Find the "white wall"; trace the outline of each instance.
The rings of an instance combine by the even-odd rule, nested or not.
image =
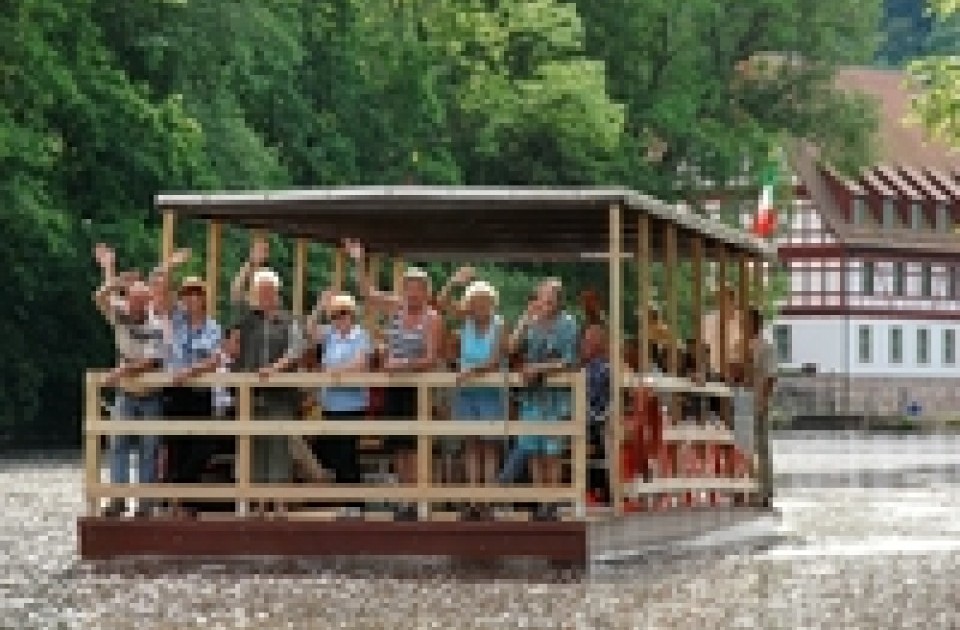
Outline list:
[[[820,373],[846,373],[865,376],[926,376],[935,377],[960,375],[960,364],[945,365],[943,361],[943,331],[948,328],[955,330],[955,344],[960,344],[960,321],[877,319],[834,317],[791,317],[779,317],[773,324],[790,326],[792,351],[791,361],[780,366],[790,368],[799,368],[806,364],[816,364]],[[858,328],[863,325],[871,327],[872,355],[870,363],[859,363]],[[899,325],[903,331],[903,363],[890,364],[890,328]],[[917,330],[922,327],[930,330],[930,364],[917,364]],[[960,347],[954,350],[960,360]]]

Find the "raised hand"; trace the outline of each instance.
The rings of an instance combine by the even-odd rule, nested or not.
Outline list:
[[[192,255],[192,250],[189,248],[182,248],[175,251],[170,258],[169,263],[171,266],[175,266],[183,264],[189,260]]]
[[[359,240],[347,238],[343,240],[343,246],[347,253],[353,260],[358,261],[363,259],[365,254],[365,247]]]
[[[460,285],[465,284],[474,279],[476,272],[474,268],[469,266],[463,266],[457,270],[451,279],[451,283]]]
[[[269,256],[269,243],[264,237],[256,237],[251,244],[250,261],[254,266],[259,267],[264,265]]]
[[[115,262],[115,253],[113,249],[104,243],[97,243],[94,249],[94,256],[99,266],[104,269],[112,266]]]

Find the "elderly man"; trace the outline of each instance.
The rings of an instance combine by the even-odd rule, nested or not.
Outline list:
[[[250,256],[233,281],[231,291],[235,327],[238,335],[239,352],[233,368],[237,371],[258,372],[264,380],[274,373],[285,371],[295,366],[305,352],[306,346],[303,328],[291,313],[281,309],[280,278],[274,271],[263,267],[268,253],[266,241],[257,238],[252,245]],[[292,462],[288,439],[284,437],[260,437],[253,440],[253,481],[260,483],[288,483],[292,476]],[[299,391],[293,388],[268,388],[257,393],[254,398],[254,416],[259,419],[290,419],[298,416],[300,404]],[[278,511],[283,511],[283,506],[277,506]]]
[[[119,419],[155,418],[160,416],[161,402],[159,391],[134,384],[129,379],[161,367],[163,353],[162,342],[162,331],[157,321],[149,316],[151,294],[149,286],[128,274],[119,276],[115,273],[115,253],[105,244],[97,244],[95,255],[104,275],[103,282],[94,295],[96,305],[113,327],[118,356],[117,364],[104,381],[105,385],[119,384],[115,401],[113,417]],[[117,484],[129,484],[130,455],[133,442],[130,436],[117,436],[111,442],[111,482]],[[138,482],[150,483],[155,481],[157,438],[153,436],[141,436],[138,442]],[[114,499],[106,511],[107,516],[120,516],[125,510],[123,499]],[[149,504],[141,500],[136,515],[141,516],[148,514]]]

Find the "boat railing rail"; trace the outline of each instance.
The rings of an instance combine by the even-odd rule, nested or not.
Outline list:
[[[254,502],[322,503],[383,502],[416,502],[421,519],[429,515],[431,503],[456,502],[482,502],[571,503],[578,517],[584,517],[587,472],[586,377],[582,370],[549,375],[542,385],[571,391],[571,418],[567,421],[459,420],[436,420],[433,413],[435,391],[464,385],[513,388],[525,386],[521,373],[479,375],[459,384],[455,372],[334,374],[319,372],[281,373],[263,379],[256,373],[219,373],[200,376],[179,384],[191,387],[232,388],[235,396],[235,418],[154,418],[116,419],[105,417],[102,402],[108,371],[92,369],[86,373],[84,433],[85,499],[89,516],[99,515],[101,499],[121,498],[234,502],[239,506]],[[252,482],[251,440],[256,436],[346,436],[369,437],[409,436],[416,438],[417,475],[413,484],[372,484],[308,483],[263,484]],[[560,486],[521,484],[483,486],[434,482],[431,470],[433,440],[441,438],[496,437],[504,438],[530,435],[569,438],[570,481]],[[114,484],[103,481],[100,450],[102,436],[183,436],[236,438],[234,483],[158,483]],[[319,417],[259,420],[255,417],[254,392],[270,388],[312,389],[344,386],[388,388],[393,387],[417,388],[418,396],[417,419],[385,418],[346,420]],[[169,374],[151,373],[109,386],[162,388],[172,386]]]

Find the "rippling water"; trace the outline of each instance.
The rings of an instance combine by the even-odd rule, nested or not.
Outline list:
[[[936,436],[901,438],[788,439],[775,442],[781,529],[789,541],[767,548],[732,546],[593,567],[586,573],[553,573],[538,565],[518,564],[485,569],[440,562],[395,564],[323,561],[253,561],[225,563],[80,562],[75,555],[75,519],[80,510],[81,467],[75,459],[34,457],[0,461],[0,628],[433,628],[959,628],[960,610],[956,589],[960,555],[960,439]]]

